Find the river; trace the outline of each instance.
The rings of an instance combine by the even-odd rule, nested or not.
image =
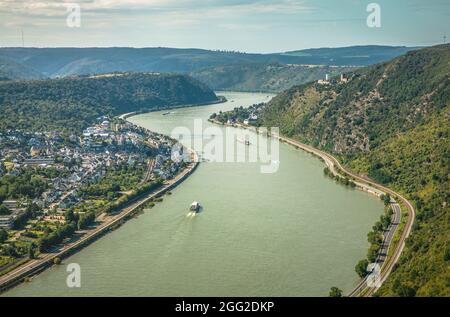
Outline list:
[[[355,285],[358,279],[353,266],[366,255],[368,245],[366,236],[384,209],[379,199],[368,194],[339,185],[323,175],[324,164],[314,156],[280,143],[278,172],[269,174],[260,173],[260,163],[227,163],[205,162],[184,182],[165,197],[163,201],[76,254],[64,260],[62,265],[53,267],[27,282],[7,292],[3,296],[327,296],[331,286],[336,286],[347,292]],[[155,131],[168,134],[177,126],[193,127],[193,119],[203,118],[203,129],[213,125],[205,121],[211,113],[269,100],[267,94],[223,92],[229,101],[222,104],[176,109],[169,115],[161,115],[165,111],[145,114],[129,118],[132,122]],[[81,265],[81,288],[66,287],[66,266],[69,262]],[[203,207],[203,211],[194,217],[187,217],[189,205],[196,199]]]

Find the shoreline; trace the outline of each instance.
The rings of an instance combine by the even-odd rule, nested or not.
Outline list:
[[[196,152],[189,148],[185,148],[191,153],[192,161],[187,167],[168,183],[155,191],[136,197],[123,207],[121,212],[115,214],[90,232],[83,234],[78,240],[72,241],[73,237],[68,243],[62,244],[62,246],[56,253],[44,253],[42,258],[34,259],[28,259],[22,264],[0,276],[0,295],[6,291],[35,276],[54,265],[53,261],[56,258],[64,259],[74,254],[104,235],[115,229],[129,219],[137,211],[151,200],[160,196],[179,185],[181,183],[194,172],[200,163]],[[173,109],[192,107],[224,103],[228,100],[223,96],[219,96],[216,101],[194,104],[170,106],[163,109],[144,111],[137,111],[115,116],[120,119],[125,120],[131,124],[136,125],[126,119],[133,116],[150,112],[161,111]],[[143,128],[147,130],[152,131],[146,128]]]
[[[168,191],[174,189],[192,174],[197,168],[200,163],[196,152],[191,149],[185,147],[191,154],[192,160],[187,167],[176,176],[161,187],[149,193],[144,193],[139,196],[132,198],[126,206],[122,207],[120,212],[113,214],[110,219],[105,221],[93,229],[81,235],[77,240],[73,241],[73,237],[59,248],[57,252],[51,253],[42,253],[38,259],[29,259],[23,264],[6,273],[0,277],[0,294],[24,282],[56,264],[53,262],[56,258],[63,259],[72,255],[86,247],[93,242],[109,232],[114,230],[125,222],[150,201],[163,195]],[[141,113],[134,112],[121,115],[118,117],[125,120],[130,117]],[[220,98],[217,103],[225,102],[226,98]]]
[[[137,111],[127,113],[117,116],[117,117],[121,119],[126,120],[131,117],[134,116],[142,114],[160,111],[170,110],[174,109],[187,108],[201,106],[208,105],[212,105],[224,103],[228,101],[224,96],[219,95],[217,100],[216,101],[208,102],[193,104],[183,105],[169,106],[162,109],[156,109]]]
[[[137,213],[153,198],[161,196],[181,183],[196,170],[199,164],[197,153],[192,149],[185,147],[191,154],[193,159],[191,163],[173,179],[162,187],[153,191],[134,198],[117,213],[113,216],[76,240],[67,242],[55,253],[42,254],[43,258],[34,260],[30,260],[0,277],[0,294],[5,291],[35,276],[54,265],[53,260],[57,258],[67,258],[109,232],[115,229]],[[388,251],[392,244],[392,239],[388,246],[385,259],[382,264],[381,283],[386,280],[400,256],[405,244],[405,240],[409,235],[414,220],[415,212],[409,201],[399,194],[390,189],[358,175],[354,174],[343,167],[335,157],[325,152],[287,137],[272,135],[268,137],[276,137],[282,142],[312,154],[322,160],[332,173],[342,176],[344,174],[354,180],[357,188],[377,196],[388,192],[392,197],[403,202],[409,212],[406,225],[401,234],[393,254],[388,256]],[[370,296],[379,288],[369,288],[365,285],[367,278],[363,278],[348,296]],[[213,123],[231,127],[251,130],[255,132],[260,133],[256,127],[242,125],[238,124],[232,125],[208,119]],[[134,125],[128,118],[145,113],[166,110],[165,108],[151,111],[126,113],[118,117]],[[212,104],[227,102],[223,98]],[[197,105],[185,106],[192,107]],[[175,108],[184,108],[180,106]]]
[[[356,188],[378,197],[387,192],[395,203],[391,203],[395,218],[399,223],[395,225],[393,220],[386,235],[391,237],[386,249],[385,258],[381,265],[380,284],[376,287],[371,287],[367,286],[367,277],[361,279],[351,292],[347,293],[349,297],[360,296],[372,296],[378,290],[388,277],[400,257],[405,245],[405,241],[411,232],[415,217],[415,210],[412,204],[400,194],[372,180],[364,178],[344,168],[337,158],[326,152],[284,136],[271,134],[269,137],[273,137],[277,138],[282,142],[312,154],[322,160],[334,175],[343,176],[342,174],[348,177],[356,184]],[[393,254],[389,258],[389,251],[392,245],[392,240],[401,220],[401,216],[402,212],[397,200],[401,201],[408,211],[407,220]],[[258,128],[251,126],[245,126],[241,124],[231,124],[223,123],[213,119],[208,120],[213,123],[224,126],[246,129],[259,134]],[[381,254],[379,254],[376,262],[378,263]],[[383,246],[385,241],[383,239]]]

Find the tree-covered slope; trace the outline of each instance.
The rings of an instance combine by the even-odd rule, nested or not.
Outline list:
[[[209,85],[213,89],[218,90],[251,91],[280,92],[293,86],[325,78],[327,73],[330,77],[339,75],[353,69],[349,67],[334,67],[317,65],[285,65],[277,63],[247,63],[245,64],[236,64],[221,66],[194,71],[190,75],[199,80]]]
[[[371,177],[383,180],[387,178],[389,186],[404,193],[415,203],[417,214],[412,236],[407,241],[406,248],[392,275],[379,291],[379,295],[392,296],[405,296],[409,295],[426,296],[450,296],[450,215],[448,203],[450,196],[449,168],[450,146],[450,106],[443,111],[439,111],[424,123],[411,130],[389,139],[371,152],[349,162],[350,168],[361,173],[368,173]]]
[[[96,76],[33,81],[10,81],[0,82],[0,129],[30,129],[34,130],[67,129],[79,131],[97,117],[106,114],[117,114],[146,109],[162,108],[171,106],[203,103],[217,101],[216,95],[205,85],[185,75],[143,74],[129,74],[125,73]]]
[[[450,94],[450,45],[442,45],[408,53],[389,62],[373,66],[348,74],[349,83],[332,82],[328,85],[310,84],[294,87],[274,98],[266,107],[263,114],[264,125],[280,127],[282,133],[331,152],[341,157],[344,163],[357,172],[368,176],[401,192],[414,202],[417,210],[416,222],[399,263],[378,294],[385,295],[450,295],[450,249],[449,224],[450,216],[448,202],[449,198],[450,148],[449,138]]]
[[[300,135],[303,140],[339,153],[349,154],[353,152],[368,151],[378,145],[384,140],[400,132],[404,132],[422,122],[425,118],[446,106],[449,99],[449,45],[411,52],[390,62],[369,67],[346,75],[350,79],[348,83],[334,82],[328,85],[321,85],[317,83],[293,87],[274,98],[267,108],[265,114],[265,119],[268,124],[279,125],[287,135]]]

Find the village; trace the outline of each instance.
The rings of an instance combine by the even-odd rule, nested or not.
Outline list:
[[[219,113],[214,113],[210,116],[210,120],[224,124],[232,125],[237,124],[241,124],[254,126],[258,126],[260,121],[259,118],[261,113],[265,107],[265,103],[261,103],[259,104],[255,104],[247,108],[241,107],[237,107],[230,111],[224,112],[220,111]]]
[[[34,221],[54,219],[64,222],[65,213],[83,202],[83,189],[102,180],[110,169],[119,167],[134,171],[140,180],[132,185],[135,187],[157,179],[167,180],[173,178],[181,168],[183,160],[173,160],[172,157],[182,157],[183,147],[173,154],[174,141],[169,138],[136,126],[122,119],[103,116],[97,119],[95,124],[87,128],[79,135],[67,135],[59,131],[39,132],[34,133],[15,130],[9,130],[0,134],[0,229],[14,229],[19,226],[31,206],[38,211],[38,216]],[[31,173],[31,177],[23,180],[29,185],[39,181],[41,186],[27,189],[16,181]],[[114,193],[114,198],[120,194]]]

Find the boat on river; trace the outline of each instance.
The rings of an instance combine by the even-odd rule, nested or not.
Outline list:
[[[190,212],[191,211],[198,213],[200,209],[200,204],[196,201],[195,201],[191,204],[190,208]]]

